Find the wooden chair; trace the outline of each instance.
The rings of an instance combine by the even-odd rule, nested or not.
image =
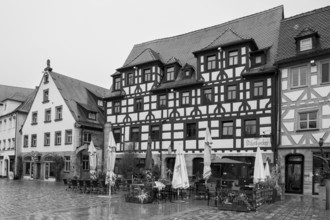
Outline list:
[[[195,198],[198,199],[208,199],[208,195],[207,186],[206,188],[205,184],[201,183],[196,183],[196,191]]]
[[[90,193],[91,191],[91,181],[90,180],[86,180],[85,183],[85,193]]]
[[[84,180],[78,180],[78,190],[83,193],[85,192],[85,187]]]
[[[72,179],[71,182],[71,186],[73,191],[79,190],[78,189],[78,181],[76,179]]]
[[[70,181],[67,179],[63,179],[63,182],[66,187],[66,190],[72,190],[71,181]]]

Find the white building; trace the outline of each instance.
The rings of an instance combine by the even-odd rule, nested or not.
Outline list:
[[[0,85],[0,99],[1,97],[0,104],[0,177],[9,177],[10,172],[16,175],[18,171],[17,170],[15,164],[17,164],[16,151],[20,145],[21,135],[19,131],[25,119],[30,106],[30,100],[34,97],[33,89],[22,88],[9,86]]]
[[[36,95],[32,105],[22,129],[23,137],[22,155],[23,159],[23,171],[24,179],[30,179],[55,180],[56,158],[60,155],[64,160],[64,168],[60,174],[62,178],[71,178],[75,176],[82,178],[89,178],[89,158],[87,150],[89,144],[92,140],[98,151],[98,161],[97,170],[101,172],[102,166],[103,130],[104,118],[104,114],[102,98],[109,90],[53,72],[49,65],[45,70]]]

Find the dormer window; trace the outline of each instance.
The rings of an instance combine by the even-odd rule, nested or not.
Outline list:
[[[129,85],[133,85],[134,83],[134,77],[133,73],[128,73],[127,76],[127,83],[125,84]]]
[[[103,101],[102,100],[98,100],[97,104],[99,104],[97,105],[102,107],[103,105]]]
[[[309,50],[313,48],[312,45],[312,38],[307,38],[303,39],[299,41],[300,47],[300,51],[304,51]]]
[[[152,81],[152,77],[151,70],[149,67],[148,69],[144,69],[143,71],[144,75],[144,82],[151,82]]]
[[[48,83],[49,81],[49,75],[46,73],[44,76],[44,84]]]
[[[187,71],[184,71],[184,78],[190,78],[191,76],[191,72],[189,70],[185,70]]]
[[[114,90],[120,90],[121,88],[121,78],[120,77],[116,77],[115,79],[114,77]]]
[[[255,59],[255,63],[257,64],[261,64],[262,60],[261,56],[259,55],[260,56],[256,56]]]
[[[174,67],[170,67],[166,69],[166,77],[167,81],[174,81]]]
[[[88,115],[88,119],[95,120],[96,120],[96,113],[94,112],[89,112]]]

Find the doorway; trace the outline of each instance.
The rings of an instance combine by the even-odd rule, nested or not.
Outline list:
[[[286,158],[285,179],[285,192],[288,193],[302,194],[303,192],[303,183],[304,163],[304,157],[305,156],[296,154],[294,155],[288,155]]]

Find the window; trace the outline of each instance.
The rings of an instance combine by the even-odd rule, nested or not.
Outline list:
[[[37,145],[37,135],[36,134],[32,134],[31,137],[31,147],[36,147]]]
[[[120,90],[121,88],[121,78],[120,77],[116,77],[115,79],[114,77],[114,90]]]
[[[264,91],[263,81],[259,81],[257,82],[253,82],[253,95],[254,97],[258,97],[263,96],[263,89]]]
[[[3,150],[7,149],[6,148],[6,140],[3,140]]]
[[[166,69],[166,77],[167,81],[173,81],[174,79],[174,67],[170,67]]]
[[[305,38],[307,39],[303,39],[299,41],[300,45],[300,51],[303,51],[312,49],[312,38]]]
[[[309,112],[299,113],[299,129],[303,130],[306,129],[316,129],[317,127],[317,111],[312,111],[314,112]]]
[[[71,164],[70,156],[64,156],[64,172],[70,172],[70,168]]]
[[[91,133],[85,132],[83,136],[83,141],[87,143],[90,143],[91,141]]]
[[[28,135],[24,135],[23,147],[27,148],[28,146]]]
[[[255,64],[261,64],[262,60],[261,56],[256,56],[255,59]]]
[[[248,136],[253,136],[257,135],[257,121],[254,119],[250,120],[245,120],[245,135]]]
[[[56,131],[55,134],[55,145],[61,145],[61,131]]]
[[[94,112],[89,112],[88,115],[88,119],[95,120],[96,120],[96,113]]]
[[[120,113],[120,101],[114,101],[113,106],[113,113],[117,114]]]
[[[44,84],[48,83],[49,81],[49,75],[46,73],[44,76]]]
[[[233,136],[234,126],[234,125],[233,121],[228,121],[226,122],[222,122],[222,136]]]
[[[228,56],[229,58],[229,66],[236,65],[238,64],[238,51],[236,50],[237,51],[233,51],[229,52]]]
[[[49,102],[49,89],[45,89],[43,92],[43,102]]]
[[[143,102],[142,98],[138,98],[136,99],[135,100],[135,111],[142,111],[143,109]]]
[[[134,83],[134,77],[133,73],[128,73],[127,76],[127,85],[133,85]]]
[[[102,100],[98,100],[97,104],[99,104],[97,105],[102,107],[103,105],[103,101]]]
[[[66,130],[65,133],[65,144],[71,144],[72,142],[72,130]]]
[[[302,66],[302,67],[293,68],[291,71],[291,83],[292,87],[296,87],[305,86],[307,85],[307,68],[306,66]]]
[[[196,123],[187,123],[186,126],[186,138],[189,139],[193,139],[197,137],[196,135],[197,133]]]
[[[32,125],[38,124],[37,123],[37,112],[32,112]]]
[[[329,69],[330,63],[323,63],[321,67],[322,69],[322,75],[321,79],[322,77],[321,82],[324,83],[329,83],[330,81],[330,67]]]
[[[51,109],[46,109],[45,112],[45,122],[50,122],[51,120]]]
[[[188,92],[183,92],[182,95],[182,105],[189,105],[190,103],[190,93]]]
[[[210,56],[208,56],[207,59],[207,70],[212,70],[216,68],[216,56],[214,55]]]
[[[190,78],[191,76],[191,72],[188,70],[187,69],[184,73],[184,78]]]
[[[157,124],[156,126],[151,126],[151,129],[150,136],[152,140],[160,140],[160,128]]]
[[[152,81],[151,69],[149,68],[150,69],[145,69],[144,72],[144,82],[148,82]]]
[[[236,87],[238,86],[234,85],[230,85],[232,86],[228,86],[227,89],[227,99],[230,100],[235,100],[237,97],[236,93],[237,95]]]
[[[82,168],[84,171],[88,171],[89,169],[89,155],[82,155]]]
[[[159,107],[162,108],[163,108],[167,107],[167,96],[165,95],[160,95],[159,98]]]
[[[44,146],[50,146],[50,133],[48,132],[46,133],[44,133]]]
[[[203,90],[204,98],[204,104],[212,103],[213,102],[212,97],[212,89],[210,88],[206,89]]]
[[[131,141],[135,142],[140,141],[140,132],[138,127],[132,127],[131,130],[131,135],[130,133],[131,139]]]
[[[55,109],[56,112],[55,115],[56,113],[55,117],[55,121],[60,120],[62,120],[62,106],[57,106]]]
[[[114,128],[113,131],[114,138],[116,143],[120,143],[121,141],[121,129],[119,128]]]

